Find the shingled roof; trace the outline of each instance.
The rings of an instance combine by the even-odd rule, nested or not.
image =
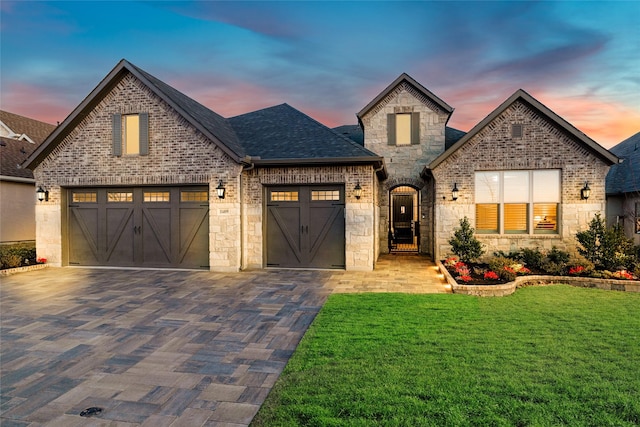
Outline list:
[[[18,166],[38,147],[55,128],[55,125],[50,124],[5,111],[0,110],[0,120],[4,126],[9,129],[14,135],[14,137],[0,137],[0,175],[4,178],[10,177],[24,179],[33,179],[32,171]]]
[[[610,149],[610,151],[623,160],[622,163],[611,166],[606,178],[606,195],[613,195],[636,192],[640,192],[640,132],[639,132]]]
[[[287,104],[282,104],[276,106],[241,115],[228,119],[230,123],[252,161],[257,164],[296,164],[377,163],[382,164],[382,158],[343,135],[327,127]]]
[[[123,59],[118,64],[28,159],[24,163],[26,168],[35,168],[109,92],[128,73],[132,74],[238,163],[252,163],[265,165],[288,164],[326,164],[347,163],[351,164],[368,163],[380,167],[384,165],[382,158],[288,105],[284,104],[226,119],[213,111],[129,62]]]

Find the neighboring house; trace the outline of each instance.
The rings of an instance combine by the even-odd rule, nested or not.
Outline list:
[[[49,200],[37,205],[37,252],[55,265],[86,265],[197,268],[225,271],[270,267],[372,270],[380,253],[404,250],[440,257],[450,251],[446,242],[461,217],[468,215],[491,250],[528,246],[570,246],[573,232],[585,227],[594,213],[605,211],[604,176],[617,158],[521,90],[517,92],[468,134],[446,126],[454,109],[404,73],[357,114],[359,125],[330,129],[286,104],[226,119],[123,59],[29,158],[24,165],[33,169],[37,184],[49,190]],[[580,191],[587,180],[592,192],[588,200],[580,200]],[[459,190],[458,200],[450,200],[454,184]]]
[[[0,110],[0,243],[35,241],[35,217],[36,187],[32,172],[19,166],[53,130],[55,126],[15,114]]]
[[[621,224],[627,236],[633,239],[635,245],[640,245],[640,131],[609,150],[623,161],[611,167],[606,179],[607,209],[607,225]]]

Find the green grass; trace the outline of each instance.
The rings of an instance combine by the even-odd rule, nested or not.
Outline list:
[[[522,288],[510,297],[480,298],[458,295],[354,294],[331,296],[307,333],[251,426],[616,426],[640,426],[640,294],[559,286]]]

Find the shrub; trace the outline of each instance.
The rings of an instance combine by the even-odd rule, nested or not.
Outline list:
[[[519,256],[519,260],[523,263],[530,268],[541,269],[544,260],[544,256],[542,252],[538,248],[534,249],[527,248],[523,248],[520,252]]]
[[[515,269],[511,266],[515,263],[513,260],[505,257],[501,257],[493,257],[489,262],[489,269],[494,272],[502,279],[506,281],[512,281],[516,279],[517,273]]]
[[[543,270],[552,275],[564,275],[567,273],[571,256],[568,252],[561,250],[554,246],[547,254],[546,258],[543,262],[541,266]]]
[[[19,267],[24,264],[26,259],[28,263],[35,259],[36,255],[36,250],[33,244],[25,243],[19,243],[21,244],[0,245],[0,267],[2,269]]]
[[[466,216],[460,220],[460,227],[454,231],[454,236],[448,241],[452,248],[452,252],[459,257],[462,262],[471,262],[484,254],[484,250],[480,241],[475,238],[474,234],[474,230],[471,226],[467,217]]]
[[[578,249],[579,253],[600,268],[608,270],[614,270],[618,268],[631,268],[634,260],[632,241],[625,236],[621,225],[614,225],[613,227],[607,228],[604,221],[598,213],[591,221],[587,230],[576,233],[576,238],[581,245]]]
[[[500,250],[501,251],[496,251],[492,254],[496,257],[498,257],[507,258],[513,260],[519,260],[520,258],[520,251],[509,251],[508,253],[504,251]]]

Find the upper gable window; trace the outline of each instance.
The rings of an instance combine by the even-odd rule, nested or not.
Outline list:
[[[397,146],[408,145],[415,145],[420,143],[420,136],[419,132],[420,126],[419,117],[419,113],[414,112],[412,113],[404,113],[388,114],[387,126],[388,140],[388,144]]]
[[[140,137],[139,114],[131,114],[123,116],[123,139],[122,137],[123,154],[130,155],[135,155],[140,154]]]
[[[118,114],[113,115],[112,131],[113,141],[113,153],[115,156],[130,155],[148,155],[148,113],[139,113],[137,114],[128,114],[124,115]]]
[[[395,114],[396,121],[395,125],[396,127],[396,145],[411,145],[411,114]]]

